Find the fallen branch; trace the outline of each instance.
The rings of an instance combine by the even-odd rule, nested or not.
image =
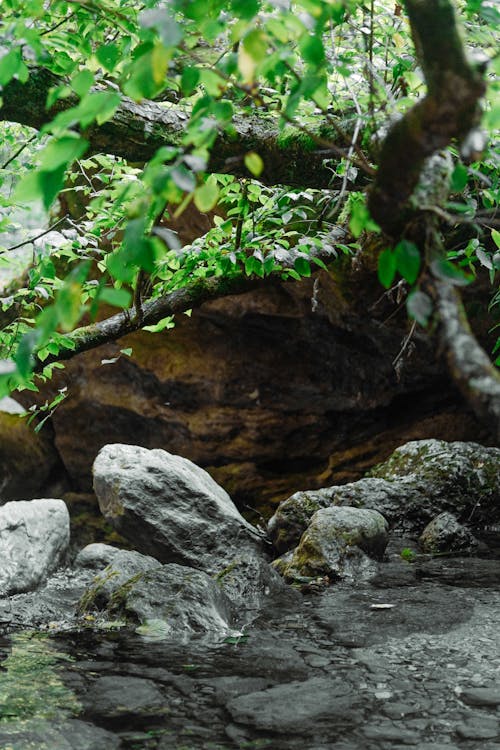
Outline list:
[[[322,122],[308,135],[291,126],[280,131],[277,117],[259,113],[255,115],[234,116],[232,123],[236,134],[229,135],[221,130],[212,151],[208,168],[210,172],[229,173],[239,176],[249,176],[244,164],[245,153],[257,150],[264,163],[264,170],[258,179],[269,185],[280,184],[305,187],[328,188],[340,183],[332,168],[338,162],[339,152],[349,144],[335,144],[336,135],[333,126]],[[121,157],[131,162],[146,163],[161,146],[181,146],[189,119],[188,113],[180,107],[166,106],[149,101],[138,103],[124,96],[113,117],[100,125],[92,125],[84,132],[92,153],[105,153]],[[2,105],[0,109],[0,119],[19,123],[40,129],[51,121],[56,114],[78,104],[75,96],[58,100],[49,111],[44,108],[50,89],[61,85],[65,81],[44,68],[33,67],[25,84],[13,79],[2,91]]]

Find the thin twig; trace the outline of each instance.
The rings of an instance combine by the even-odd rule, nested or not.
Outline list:
[[[38,135],[34,135],[26,141],[24,143],[4,164],[0,166],[0,169],[4,169],[21,154],[24,149],[32,142],[37,139]]]
[[[61,224],[67,220],[67,214],[60,219],[48,228],[39,234],[24,241],[8,248],[0,250],[0,255],[2,255],[34,242],[49,233],[54,229]]]

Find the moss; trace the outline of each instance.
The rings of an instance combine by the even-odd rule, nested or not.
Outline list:
[[[280,150],[291,151],[295,149],[298,151],[314,151],[316,148],[316,144],[311,136],[296,129],[290,126],[283,129],[277,137],[276,140],[277,145]]]
[[[22,632],[11,636],[11,653],[2,663],[1,693],[2,711],[0,722],[3,725],[12,721],[25,720],[34,718],[43,719],[60,719],[81,713],[81,707],[74,693],[67,689],[59,675],[57,669],[63,662],[71,661],[70,657],[55,649],[47,635],[38,633]]]

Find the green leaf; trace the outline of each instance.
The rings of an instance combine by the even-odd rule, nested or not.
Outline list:
[[[325,52],[322,40],[316,36],[311,36],[307,35],[301,39],[299,46],[302,56],[306,62],[316,66],[321,65],[325,59]]]
[[[200,78],[200,73],[198,69],[194,67],[187,67],[183,69],[181,77],[181,85],[182,91],[185,96],[189,96],[193,93],[197,86],[199,82]]]
[[[132,297],[131,293],[127,289],[106,287],[107,288],[102,289],[99,295],[99,300],[116,307],[125,308],[129,307]]]
[[[247,153],[244,158],[244,162],[246,167],[255,177],[259,177],[262,173],[264,169],[264,163],[262,159],[258,153],[252,151]]]
[[[75,134],[52,139],[42,152],[41,157],[40,167],[42,171],[48,172],[56,170],[62,166],[66,169],[74,160],[80,158],[87,149],[89,144],[86,140]]]
[[[350,205],[351,211],[351,215],[349,223],[349,228],[352,234],[355,238],[359,237],[363,231],[380,231],[378,226],[371,217],[368,208],[364,202],[354,201]]]
[[[13,77],[17,74],[20,68],[22,60],[20,50],[18,47],[10,51],[0,59],[0,86],[4,86],[8,84]]]
[[[173,316],[169,316],[160,320],[157,324],[148,326],[144,326],[144,330],[154,333],[159,332],[166,329],[170,329],[175,327],[174,318]]]
[[[298,257],[294,262],[294,268],[298,274],[302,277],[311,277],[311,270],[310,263],[307,259],[302,257]]]
[[[197,208],[202,212],[211,211],[217,203],[219,196],[219,189],[216,181],[214,177],[210,176],[205,184],[196,188],[194,192],[194,202]]]
[[[418,290],[416,290],[408,296],[406,304],[408,313],[411,318],[415,319],[418,323],[424,327],[426,326],[433,310],[433,304],[431,298],[426,294]]]
[[[84,97],[77,108],[77,115],[82,128],[86,128],[95,120],[98,126],[109,120],[114,114],[121,101],[121,97],[117,92],[107,91],[101,91],[99,92],[91,92]]]
[[[32,329],[23,335],[20,341],[14,358],[17,368],[17,370],[22,378],[26,378],[30,376],[34,366],[34,358],[33,354],[40,338],[40,332],[36,329]]]
[[[251,20],[259,11],[260,3],[256,0],[231,0],[231,7],[235,15],[239,18],[245,20]]]
[[[99,47],[96,52],[96,57],[99,62],[108,72],[112,72],[115,68],[120,58],[120,51],[117,45],[112,43],[108,44],[105,44]]]
[[[378,277],[381,284],[387,289],[391,286],[395,276],[397,267],[396,264],[396,257],[393,251],[388,248],[380,253],[378,260]]]
[[[460,163],[458,163],[455,167],[451,175],[450,188],[452,193],[460,193],[464,189],[467,184],[468,178],[468,172],[467,167]]]
[[[491,230],[491,235],[494,242],[496,246],[500,249],[500,232],[494,229]]]
[[[83,69],[74,76],[71,82],[71,87],[80,98],[82,98],[87,94],[94,83],[94,77],[92,73],[87,69]]]
[[[394,251],[396,259],[396,267],[401,275],[409,284],[413,284],[417,279],[420,267],[420,254],[417,246],[413,243],[403,239],[396,247]]]
[[[243,46],[245,50],[256,63],[260,62],[265,59],[268,53],[268,44],[266,35],[261,29],[254,29],[245,36],[243,40]]]
[[[462,286],[468,285],[473,279],[470,275],[466,275],[463,271],[458,268],[449,261],[445,259],[439,259],[431,263],[431,269],[435,276],[441,279],[451,282],[453,285]]]
[[[152,98],[164,88],[168,65],[171,55],[169,51],[161,44],[157,44],[153,48],[143,52],[132,64],[129,70],[129,77],[123,87],[124,93],[137,101],[144,99]]]

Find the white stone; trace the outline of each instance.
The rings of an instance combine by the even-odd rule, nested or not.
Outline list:
[[[63,562],[69,546],[70,530],[68,509],[61,499],[36,499],[29,501],[11,501],[0,507],[0,595],[5,595],[29,591],[37,588]]]

